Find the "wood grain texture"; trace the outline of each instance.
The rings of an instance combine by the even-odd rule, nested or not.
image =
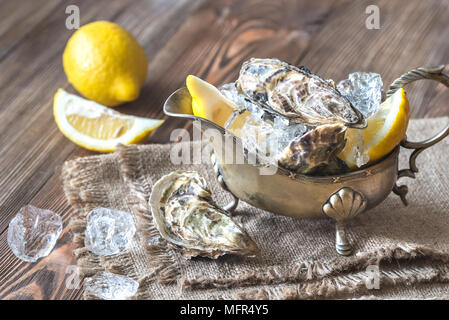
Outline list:
[[[54,268],[49,268],[45,263],[30,264],[24,263],[17,259],[8,248],[6,241],[6,230],[9,222],[19,208],[28,203],[54,210],[63,215],[65,226],[73,211],[68,205],[64,196],[59,175],[59,168],[64,160],[93,153],[79,148],[62,136],[54,123],[52,113],[52,97],[59,86],[75,92],[67,83],[61,64],[61,58],[65,43],[72,32],[65,28],[65,4],[61,4],[50,21],[42,21],[0,64],[0,69],[4,71],[0,77],[0,116],[2,120],[0,127],[0,191],[0,256],[3,261],[0,266],[0,299],[37,298],[51,298],[55,299],[79,297],[79,291],[67,289],[65,285],[66,267],[74,262],[70,249],[70,236],[66,227],[57,245],[65,248],[59,256],[53,254],[46,259]],[[125,1],[88,1],[70,2],[79,5],[81,13],[81,24],[103,19],[119,23],[136,36],[143,45],[149,57],[166,42],[201,1],[174,1],[161,0],[152,2],[144,1],[133,1],[131,6]],[[40,284],[36,285],[38,281],[42,282],[42,277],[53,283],[51,292],[39,292]],[[145,107],[141,107],[141,115],[145,114]],[[16,128],[26,128],[26,133]]]
[[[449,60],[449,25],[447,21],[449,10],[449,1],[393,1],[384,0],[376,2],[380,10],[380,30],[368,30],[365,26],[365,8],[373,1],[351,1],[340,7],[334,12],[325,26],[314,39],[314,44],[304,57],[296,63],[307,65],[311,70],[334,80],[345,78],[347,74],[356,70],[361,71],[373,71],[381,74],[386,88],[395,79],[407,71],[420,66],[429,65],[447,64]],[[420,117],[443,115],[447,115],[449,111],[447,103],[448,94],[439,83],[428,81],[420,81],[406,88],[412,109],[412,117]]]
[[[43,20],[47,19],[54,11],[57,6],[61,1],[59,0],[36,0],[31,2],[26,6],[18,6],[17,2],[13,1],[6,1],[1,3],[0,18],[0,61],[18,44],[22,41],[25,36]]]
[[[171,92],[184,85],[186,74],[195,74],[218,86],[235,79],[242,61],[251,57],[276,57],[298,64],[303,64],[324,77],[339,80],[354,71],[372,71],[382,73],[385,85],[404,72],[421,65],[449,63],[449,26],[449,0],[341,1],[336,0],[300,1],[157,0],[153,1],[86,0],[69,2],[80,6],[81,24],[103,19],[119,23],[132,33],[143,46],[149,59],[148,79],[138,100],[118,108],[120,112],[156,118],[166,118],[162,112],[162,104]],[[74,264],[67,222],[74,213],[65,200],[59,175],[61,165],[67,159],[94,154],[73,145],[57,129],[52,118],[52,97],[59,87],[75,92],[67,82],[62,69],[61,57],[66,41],[73,32],[65,29],[65,9],[68,4],[61,1],[28,1],[3,0],[0,4],[0,185],[0,299],[80,299],[81,291],[67,288],[67,267]],[[53,210],[62,214],[65,228],[56,248],[51,255],[34,264],[25,263],[16,258],[8,248],[6,237],[8,223],[20,208],[28,203]],[[449,116],[447,89],[428,81],[422,81],[407,88],[414,117]],[[190,128],[189,122],[168,118],[163,126],[150,138],[149,142],[168,142],[172,129],[181,127]],[[375,3],[380,8],[381,30],[365,29],[365,7]]]

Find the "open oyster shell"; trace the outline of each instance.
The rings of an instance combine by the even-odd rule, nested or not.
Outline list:
[[[238,90],[249,99],[256,102],[264,109],[298,121],[313,125],[332,124],[342,124],[348,127],[362,128],[366,126],[366,122],[362,114],[344,97],[335,88],[335,84],[324,80],[304,67],[297,67],[276,59],[261,59],[253,58],[243,64],[236,85]]]
[[[241,226],[228,216],[225,211],[217,207],[213,201],[204,179],[196,171],[175,171],[159,179],[154,186],[150,199],[150,204],[154,222],[162,237],[179,250],[183,257],[189,259],[195,256],[201,256],[215,259],[225,254],[235,254],[253,256],[258,252],[258,247]]]
[[[291,171],[299,173],[309,174],[319,173],[323,175],[342,173],[346,171],[347,168],[342,161],[338,159],[336,155],[345,147],[345,137],[346,127],[340,124],[329,124],[319,126],[303,135],[291,141],[289,145],[283,151],[278,158],[279,165]]]

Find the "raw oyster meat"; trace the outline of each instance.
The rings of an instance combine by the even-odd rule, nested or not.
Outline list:
[[[337,154],[345,147],[345,135],[346,127],[340,124],[330,124],[320,126],[291,141],[289,145],[278,158],[279,164],[283,167],[297,173],[310,174],[314,173],[321,174],[331,174],[342,173],[347,168],[342,161],[338,161]]]
[[[250,100],[260,105],[263,109],[303,123],[314,125],[331,124],[341,124],[349,127],[362,128],[366,126],[365,118],[358,110],[354,108],[349,100],[340,94],[333,83],[324,80],[318,76],[311,73],[307,68],[294,66],[276,59],[259,59],[253,58],[243,64],[236,85],[237,89]]]
[[[150,200],[150,204],[154,222],[162,237],[179,250],[183,257],[189,259],[195,256],[201,256],[215,259],[225,254],[235,254],[253,256],[258,252],[257,246],[244,229],[240,226],[221,209],[214,204],[209,190],[204,179],[196,171],[176,171],[164,176],[154,185]]]

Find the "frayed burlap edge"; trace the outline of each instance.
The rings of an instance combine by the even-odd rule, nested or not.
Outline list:
[[[84,234],[86,227],[86,216],[90,210],[94,208],[98,202],[107,198],[107,192],[104,188],[104,184],[101,179],[98,179],[98,173],[97,168],[103,164],[104,156],[93,156],[95,157],[81,158],[65,162],[62,169],[63,186],[65,194],[69,202],[78,213],[70,219],[69,226],[73,234],[73,244],[74,248],[73,253],[76,259],[79,274],[81,278],[95,275],[97,272],[106,271],[119,274],[125,274],[135,279],[137,278],[132,258],[128,252],[111,256],[101,257],[90,252],[84,245]],[[87,300],[97,299],[84,291],[83,298]]]
[[[330,263],[310,262],[306,262],[298,263],[292,266],[274,266],[267,268],[265,272],[248,272],[232,278],[219,278],[215,279],[205,278],[189,279],[191,280],[180,279],[181,287],[191,289],[201,289],[247,287],[258,285],[272,285],[315,281],[314,286],[321,288],[331,284],[328,279],[352,272],[353,273],[363,271],[368,265],[380,265],[381,262],[388,263],[402,261],[411,261],[424,258],[430,259],[439,263],[447,263],[449,260],[449,253],[443,252],[422,246],[398,245],[397,246],[386,248],[382,248],[372,252],[367,252],[342,260],[337,259]],[[245,293],[249,299],[257,299],[261,292],[254,291],[254,296]],[[351,284],[352,274],[345,278],[341,276],[345,283]],[[354,286],[358,281],[352,283]],[[330,287],[328,289],[332,291]]]
[[[332,277],[313,282],[301,283],[295,286],[280,287],[256,289],[249,290],[235,294],[235,299],[244,300],[266,300],[270,299],[281,300],[334,299],[344,299],[369,296],[372,299],[376,299],[376,289],[369,289],[366,282],[371,282],[372,278],[365,272],[360,272],[355,274]],[[440,283],[449,283],[449,276],[448,278],[449,267],[445,264],[440,264],[429,267],[406,267],[399,270],[381,271],[379,279],[379,287],[384,294],[387,289],[399,286],[412,286],[417,284]],[[447,296],[436,296],[429,299],[447,299]]]

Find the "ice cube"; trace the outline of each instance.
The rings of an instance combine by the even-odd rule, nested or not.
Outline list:
[[[278,153],[285,149],[289,145],[291,141],[298,137],[300,137],[305,134],[309,130],[306,124],[300,123],[296,123],[289,120],[285,118],[279,117],[275,117],[273,122],[274,136],[276,136],[278,141]]]
[[[303,135],[308,129],[306,125],[292,122],[287,118],[270,115],[265,113],[261,118],[259,114],[252,114],[248,116],[241,131],[242,140],[243,144],[248,150],[253,151],[257,150],[265,155],[273,163],[277,163],[278,156],[289,144],[295,138]]]
[[[348,79],[343,80],[338,83],[337,88],[343,96],[345,96],[367,119],[377,112],[380,106],[382,97],[382,80],[379,74],[371,72],[356,72],[349,74]],[[355,158],[356,165],[360,167],[369,162],[369,154],[366,150],[362,135],[362,130],[359,130],[357,141],[353,148],[352,153]]]
[[[242,109],[245,109],[253,113],[257,113],[258,109],[257,105],[252,102],[243,95],[239,93],[235,85],[235,83],[230,83],[223,85],[219,90],[225,97],[233,102]]]
[[[343,96],[345,96],[353,105],[356,108],[367,118],[376,113],[381,103],[382,93],[382,80],[379,74],[371,72],[357,72],[349,74],[348,79],[343,80],[338,83],[337,88]]]
[[[369,156],[369,152],[367,152],[363,139],[363,131],[361,130],[357,130],[357,142],[355,146],[354,144],[353,156],[354,154],[356,164],[359,168],[369,162],[370,157]]]
[[[17,214],[11,221],[9,225],[7,239],[9,245],[14,254],[19,258],[25,261],[31,262],[35,262],[42,257],[48,256],[54,247],[63,227],[61,217],[56,213],[52,211],[38,208],[31,205],[27,205],[19,210]]]
[[[85,279],[84,287],[86,292],[98,298],[105,300],[122,300],[127,299],[135,295],[139,286],[138,282],[126,276],[111,273],[107,272],[100,272],[94,276]]]
[[[123,211],[100,207],[98,207],[89,212],[87,219],[87,223],[85,233],[85,246],[92,252],[99,255],[106,256],[116,254],[125,251],[128,247],[129,243],[134,235],[136,230],[132,215]]]

